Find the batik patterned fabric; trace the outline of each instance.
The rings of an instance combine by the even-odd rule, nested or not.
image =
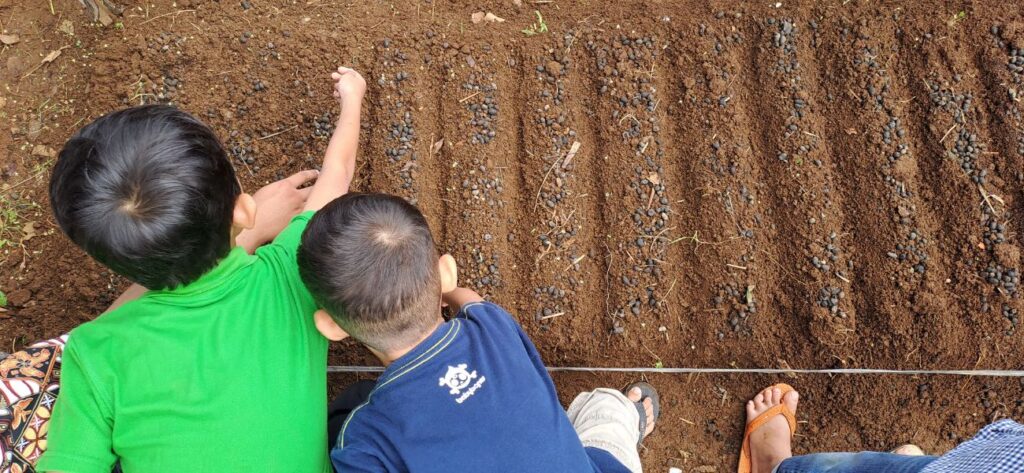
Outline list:
[[[50,415],[58,393],[61,355],[67,340],[67,334],[57,338],[38,343],[0,359],[0,473],[34,473],[34,466],[46,448]]]

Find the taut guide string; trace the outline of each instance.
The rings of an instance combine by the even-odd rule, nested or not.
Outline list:
[[[777,374],[781,375],[802,374],[857,375],[902,375],[907,376],[938,375],[978,377],[1024,377],[1024,370],[912,370],[856,368],[844,369],[792,369],[770,368],[665,368],[643,367],[560,367],[546,367],[551,372],[601,372],[624,373],[685,374],[695,373],[702,374]],[[328,366],[328,373],[377,373],[385,371],[383,367],[367,366]]]

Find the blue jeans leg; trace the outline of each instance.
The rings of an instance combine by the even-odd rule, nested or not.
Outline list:
[[[861,452],[859,453],[823,453],[792,457],[784,461],[776,467],[775,473],[917,473],[937,458],[933,456],[912,456],[873,452]]]

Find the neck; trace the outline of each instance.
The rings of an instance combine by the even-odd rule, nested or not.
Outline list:
[[[390,350],[382,351],[366,346],[380,361],[386,367],[395,361],[408,353],[434,333],[443,321],[439,316],[435,323],[420,337],[412,343],[407,346]]]

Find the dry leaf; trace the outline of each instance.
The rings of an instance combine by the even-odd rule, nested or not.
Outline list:
[[[652,173],[648,176],[648,180],[654,185],[659,185],[660,183],[660,176],[656,173]]]
[[[782,369],[785,370],[783,374],[790,378],[798,378],[797,373],[793,371],[789,364],[785,360],[781,359],[776,359]]]
[[[858,133],[856,129],[851,127],[852,128],[847,128],[845,131],[846,134],[851,135],[857,135]]]
[[[476,12],[471,15],[471,21],[475,24],[477,24],[484,20],[485,16],[485,12]]]
[[[34,222],[27,222],[22,229],[22,233],[21,242],[27,241],[37,236],[36,223]]]
[[[506,20],[502,18],[497,16],[490,12],[487,12],[484,18],[485,21],[490,22],[503,22]]]
[[[564,169],[567,168],[572,159],[573,159],[580,149],[581,143],[577,141],[574,141],[570,148],[570,149],[565,158],[561,167]]]
[[[522,7],[523,5],[522,0],[513,0],[513,4],[517,7]]]
[[[58,30],[69,36],[74,36],[74,25],[71,21],[67,20],[63,20],[59,25]]]
[[[430,154],[432,155],[437,154],[440,150],[444,143],[444,139],[442,138],[431,145],[430,150]]]
[[[46,64],[51,62],[58,58],[62,53],[62,47],[61,49],[55,50],[51,52],[42,60],[41,64]]]
[[[16,44],[20,42],[20,37],[15,34],[0,34],[0,41],[5,45],[11,45]]]
[[[44,145],[35,145],[32,150],[32,154],[36,156],[46,157],[51,158],[55,157],[57,153],[54,149]]]

